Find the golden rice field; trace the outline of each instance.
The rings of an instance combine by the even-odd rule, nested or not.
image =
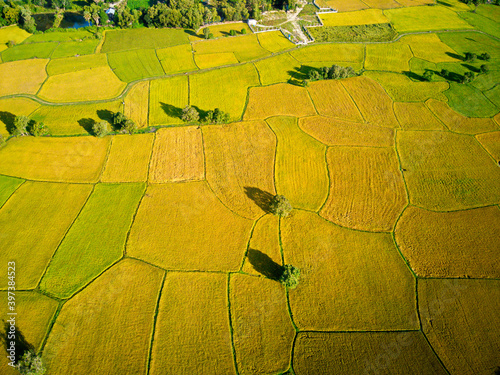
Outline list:
[[[345,31],[345,41],[294,45],[279,31],[253,34],[245,22],[207,24],[216,39],[204,40],[201,29],[137,28],[106,30],[99,41],[90,29],[29,34],[17,26],[0,27],[0,199],[0,263],[6,272],[8,262],[16,262],[16,326],[26,341],[41,357],[47,375],[134,374],[275,375],[386,374],[493,375],[500,371],[499,307],[500,303],[500,103],[498,99],[500,43],[495,37],[500,6],[491,5],[470,6],[458,0],[415,0],[329,0],[316,2],[340,12],[320,14],[330,32]],[[389,24],[403,36],[391,42],[353,43],[348,30],[372,31],[370,24]],[[102,138],[94,137],[93,124],[102,121],[111,123],[115,112],[122,112],[138,125],[137,135],[122,134],[118,128]],[[352,67],[359,75],[347,79],[307,81],[309,71],[334,64]],[[15,135],[16,115],[44,122],[51,132],[45,136]],[[273,215],[271,202],[276,194],[285,195],[293,208],[287,216]],[[297,287],[280,283],[285,264],[300,269]],[[208,111],[217,108],[231,115],[227,124],[203,121]],[[8,317],[8,278],[0,280],[0,313]],[[199,111],[200,121],[182,121],[183,109],[189,105]],[[0,359],[0,374],[17,375],[4,354]],[[490,60],[464,61],[464,53],[489,54]],[[466,71],[476,74],[472,83],[459,83]],[[297,20],[312,19],[310,4]],[[279,24],[285,12],[275,12],[273,23]],[[435,72],[429,83],[422,75],[427,69]],[[4,339],[9,325],[3,325],[0,334]],[[479,72],[482,64],[489,66],[489,73]]]

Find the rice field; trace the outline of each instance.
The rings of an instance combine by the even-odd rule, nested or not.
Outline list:
[[[187,44],[183,44],[178,46],[161,49],[156,49],[156,54],[164,70],[165,74],[172,74],[191,71],[198,69],[194,61],[193,57],[193,53],[191,45]]]
[[[13,41],[17,44],[21,43],[32,35],[23,29],[22,29],[16,25],[11,25],[6,27],[2,27],[0,30],[0,45],[6,45],[9,41]]]
[[[404,130],[446,130],[445,126],[440,122],[426,106],[424,103],[414,103],[396,102],[394,105],[395,114],[401,126]]]
[[[89,55],[95,53],[97,47],[100,41],[96,39],[88,39],[83,41],[67,42],[59,43],[50,56],[52,58],[59,58],[84,55]]]
[[[480,143],[497,162],[500,161],[500,131],[498,132],[492,132],[481,134],[476,135],[476,138]]]
[[[178,124],[182,123],[181,117],[182,115],[182,109],[188,105],[189,92],[188,85],[188,78],[183,76],[160,80],[154,80],[150,82],[149,95],[149,126],[156,125]]]
[[[320,17],[325,27],[326,26],[345,26],[362,25],[373,24],[388,23],[389,21],[384,15],[380,9],[366,9],[352,12],[330,13],[320,14]]]
[[[494,89],[486,92],[488,96],[479,90],[469,85],[460,84],[455,82],[450,82],[450,89],[444,92],[448,99],[448,104],[455,110],[463,115],[470,117],[491,117],[498,113],[500,108],[500,102],[496,96],[498,89]],[[489,98],[491,94],[491,100]]]
[[[1,53],[1,57],[3,62],[15,61],[22,60],[31,59],[35,58],[40,59],[50,58],[53,52],[58,45],[57,43],[47,42],[49,43],[23,44],[19,44],[5,50]]]
[[[295,45],[291,42],[279,31],[271,31],[257,34],[258,39],[259,43],[262,47],[270,52],[275,53],[281,51],[290,49],[295,48]]]
[[[3,96],[17,94],[36,94],[47,77],[45,68],[49,60],[45,59],[37,59],[35,60],[29,60],[10,62],[0,64],[0,75],[2,78],[0,81],[0,96]],[[31,78],[28,80],[18,78],[24,76]]]
[[[138,49],[134,50],[112,53],[107,54],[109,65],[118,78],[122,81],[126,82],[130,82],[146,78],[153,77],[163,76],[164,72],[156,53],[156,51],[152,49]]]
[[[224,53],[214,53],[198,54],[194,55],[194,59],[196,64],[199,69],[206,69],[221,66],[223,66],[236,64],[240,63],[233,52],[226,52]]]
[[[232,52],[238,60],[240,62],[252,60],[266,56],[270,54],[270,52],[261,47],[257,38],[257,35],[253,34],[250,34],[237,37],[221,38],[194,43],[193,48],[195,54],[218,53],[227,53]]]
[[[147,127],[148,125],[149,92],[150,82],[146,81],[135,83],[135,85],[132,88],[127,94],[124,101],[124,113],[127,117],[132,119],[136,123],[139,128]]]
[[[359,0],[326,0],[326,4],[334,9],[338,10],[340,12],[347,12],[361,10],[368,8],[368,7],[363,1]]]
[[[143,28],[139,29],[111,30],[106,30],[104,43],[101,50],[102,53],[106,53],[136,49],[156,49],[176,46],[189,43],[188,35],[183,29],[172,29],[162,28],[156,29]]]
[[[256,62],[255,65],[258,71],[261,84],[264,86],[282,82],[286,82],[291,79],[300,69],[300,63],[289,55],[287,54],[283,54],[278,56]]]
[[[47,72],[50,76],[84,70],[107,66],[107,56],[104,54],[90,54],[92,55],[87,55],[75,57],[70,57],[55,59],[51,59],[47,65]]]
[[[410,46],[412,54],[416,57],[433,63],[446,62],[454,62],[458,61],[454,55],[456,55],[455,51],[440,40],[438,34],[432,33],[434,34],[421,34],[405,36],[399,40],[402,43],[406,43]]]
[[[246,33],[250,34],[251,31],[246,22],[243,21],[239,22],[233,22],[225,24],[211,25],[207,26],[212,34],[213,34],[214,38],[219,38],[226,37],[230,36],[230,31],[234,29],[237,33],[237,35],[240,35],[242,30],[245,29]],[[195,41],[205,41],[203,31],[203,27],[201,27],[196,35],[189,35],[189,40],[194,42]]]
[[[412,52],[408,46],[408,45],[400,43],[394,43],[392,44],[375,44],[367,45],[366,48],[365,69],[368,70],[387,71],[398,72],[409,71],[409,61],[413,56]]]
[[[370,8],[377,9],[387,9],[398,8],[402,6],[398,1],[390,0],[364,0],[362,1],[370,7]]]
[[[0,99],[0,134],[7,138],[12,130],[14,123],[14,118],[21,115],[28,116],[40,106],[37,102],[24,98],[12,98],[8,99]]]
[[[24,180],[5,176],[0,176],[0,209],[9,198],[17,189],[17,188],[23,184]]]
[[[290,55],[302,63],[311,62],[329,62],[333,61],[342,62],[362,62],[364,59],[364,46],[361,44],[351,44],[347,43],[345,44],[330,44],[310,45],[290,52]]]

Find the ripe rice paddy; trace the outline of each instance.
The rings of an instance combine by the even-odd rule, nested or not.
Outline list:
[[[322,14],[320,16],[323,22],[324,26],[345,26],[360,25],[373,24],[388,23],[388,19],[384,15],[382,11],[378,9],[367,9],[353,12],[334,13],[330,13]]]
[[[188,89],[188,78],[183,76],[160,80],[154,80],[150,82],[149,99],[149,125],[161,125],[181,123],[182,109],[188,105],[189,92]]]
[[[149,91],[150,83],[147,81],[139,82],[134,85],[125,98],[124,111],[125,116],[132,119],[136,123],[139,128],[146,127],[148,124]]]
[[[164,70],[165,74],[171,74],[184,72],[196,70],[197,67],[193,59],[193,52],[190,44],[184,44],[178,46],[165,48],[156,50],[156,54]]]
[[[40,87],[47,77],[45,67],[49,61],[45,59],[37,59],[33,61],[29,60],[9,62],[0,64],[0,75],[2,78],[0,81],[0,96],[3,96],[23,93],[28,94],[36,94]],[[24,76],[31,77],[27,80],[18,78]]]
[[[271,31],[257,34],[258,40],[260,45],[265,49],[273,53],[294,48],[296,46],[291,42],[279,31]]]
[[[164,72],[159,60],[154,49],[138,49],[134,50],[112,53],[108,54],[109,65],[119,79],[125,82],[129,82],[150,77],[156,77],[164,75]]]

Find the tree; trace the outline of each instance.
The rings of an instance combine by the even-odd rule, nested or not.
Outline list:
[[[137,132],[138,130],[138,128],[136,124],[133,120],[129,119],[126,119],[122,126],[121,131],[129,134],[133,134]]]
[[[477,55],[473,53],[469,52],[466,52],[465,55],[465,61],[468,62],[473,62],[477,57]]]
[[[427,81],[431,82],[434,75],[434,72],[430,70],[426,70],[423,75],[423,78]]]
[[[205,39],[209,39],[210,31],[208,27],[205,27],[203,30],[203,34]]]
[[[443,78],[447,79],[449,75],[449,71],[445,69],[442,69],[440,73],[440,74]]]
[[[127,118],[122,112],[117,112],[113,114],[112,119],[112,124],[115,129],[120,129],[123,125]]]
[[[473,81],[475,77],[474,73],[470,72],[466,72],[462,77],[461,82],[462,84],[469,83]]]
[[[5,143],[5,140],[2,134],[0,134],[0,146]]]
[[[287,287],[291,289],[293,289],[298,285],[300,276],[300,270],[297,268],[291,265],[286,265],[282,268],[284,268],[283,272],[279,279],[280,282]]]
[[[95,136],[101,138],[105,136],[110,133],[111,129],[109,123],[106,121],[101,121],[99,122],[95,122],[92,128],[93,132]]]
[[[275,195],[272,200],[269,207],[271,212],[275,215],[282,217],[286,217],[292,210],[293,209],[290,203],[286,197],[282,195]]]
[[[26,116],[16,116],[14,122],[14,130],[13,135],[18,136],[24,135],[28,135],[27,129],[30,119]]]
[[[36,137],[41,136],[45,136],[50,134],[50,131],[48,127],[42,122],[32,120],[30,125],[30,129],[29,130],[30,134]]]
[[[199,121],[199,115],[198,111],[194,108],[188,105],[182,111],[182,120],[186,122],[195,122]]]
[[[86,10],[83,12],[83,16],[86,22],[89,23],[90,23],[90,21],[92,17],[91,13],[87,10]]]
[[[487,53],[482,53],[479,57],[481,60],[488,61],[490,60],[490,55]]]
[[[488,65],[484,64],[480,66],[480,69],[481,73],[487,74],[489,70],[489,69]]]
[[[233,29],[231,30],[230,31],[230,35],[232,36],[236,36],[237,35],[237,31]]]
[[[72,0],[52,0],[52,3],[53,7],[57,9],[61,8],[66,9],[71,8],[73,5]]]
[[[43,366],[42,360],[36,353],[31,350],[24,352],[22,357],[18,361],[16,367],[22,375],[44,375],[46,370]]]
[[[248,31],[244,28],[242,29],[241,30],[241,34],[246,34],[247,32]]]
[[[222,111],[218,108],[215,108],[212,112],[212,110],[208,111],[206,116],[204,120],[207,123],[211,124],[215,124],[228,123],[230,120],[230,114]]]
[[[55,28],[58,28],[60,25],[64,17],[64,12],[62,9],[58,9],[55,14],[53,26],[51,27]]]

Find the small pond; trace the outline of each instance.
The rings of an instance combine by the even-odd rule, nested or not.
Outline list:
[[[62,21],[59,28],[79,28],[89,26],[92,24],[87,22],[82,15],[78,13],[66,12]],[[54,14],[50,13],[45,13],[43,14],[37,14],[33,15],[36,25],[36,29],[40,31],[44,31],[52,27],[54,19]]]

